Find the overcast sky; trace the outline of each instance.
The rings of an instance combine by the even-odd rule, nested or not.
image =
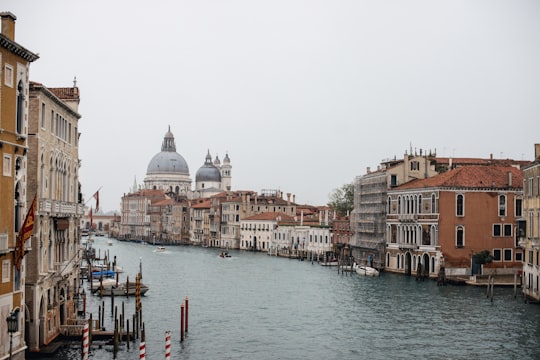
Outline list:
[[[135,180],[142,185],[150,159],[161,150],[162,139],[170,124],[178,152],[187,160],[194,188],[195,173],[203,165],[207,151],[221,159],[228,153],[232,163],[232,190],[278,189],[295,194],[298,204],[326,205],[330,193],[388,158],[401,157],[409,148],[437,150],[437,156],[514,158],[520,160],[533,160],[535,143],[540,143],[540,1],[468,1],[256,0],[92,1],[54,0],[42,1],[4,0],[0,10],[16,14],[16,41],[41,57],[30,68],[31,79],[50,87],[70,87],[75,76],[81,94],[79,127],[82,189],[87,201],[100,186],[100,204],[105,211],[119,209],[122,195],[130,191]]]

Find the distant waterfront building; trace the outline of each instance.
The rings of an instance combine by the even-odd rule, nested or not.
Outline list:
[[[35,192],[35,188],[28,189],[27,179],[28,129],[29,125],[28,120],[29,77],[30,63],[40,58],[15,41],[15,26],[16,16],[10,12],[0,12],[0,80],[0,157],[2,172],[0,179],[0,261],[1,265],[0,306],[0,343],[0,358],[8,359],[10,335],[7,330],[6,319],[11,313],[16,317],[17,331],[12,334],[12,359],[24,359],[26,346],[25,337],[27,320],[24,280],[26,276],[26,257],[23,257],[20,268],[15,265],[15,254],[16,240]],[[24,244],[25,250],[31,250],[31,240]]]
[[[521,170],[514,166],[485,165],[459,167],[430,178],[413,180],[388,191],[386,206],[387,217],[386,226],[386,248],[385,270],[410,275],[436,277],[444,265],[446,276],[460,276],[467,277],[477,274],[513,274],[521,267],[522,251],[517,245],[516,220],[522,216],[522,188],[523,180]],[[475,261],[475,255],[485,250],[493,256],[493,263],[481,265]]]
[[[523,269],[523,293],[529,299],[535,301],[540,301],[540,247],[539,243],[540,239],[540,144],[535,144],[535,160],[523,169],[524,189],[524,209],[523,213],[524,221],[523,233],[521,234],[522,240],[522,246],[524,250]]]
[[[240,226],[241,220],[259,214],[269,212],[280,212],[292,216],[296,216],[296,204],[291,201],[291,194],[287,194],[287,200],[283,199],[282,193],[277,190],[266,190],[259,194],[253,191],[246,191],[226,192],[224,196],[222,194],[218,195],[219,199],[221,216],[220,247],[225,248],[240,249]]]
[[[239,248],[242,250],[247,250],[269,252],[273,238],[274,232],[277,227],[279,222],[287,220],[292,221],[293,217],[280,212],[265,212],[248,217],[240,221],[240,244]]]
[[[197,199],[192,201],[191,210],[191,234],[190,238],[192,244],[197,245],[201,245],[207,247],[211,247],[210,238],[210,217],[211,199]]]
[[[151,228],[151,205],[169,198],[162,190],[152,189],[143,189],[136,192],[123,195],[121,202],[121,220],[119,237],[122,239],[137,240],[151,240],[153,235]]]
[[[84,213],[79,176],[79,141],[78,122],[82,116],[77,112],[80,99],[79,90],[74,80],[73,87],[61,88],[48,88],[41,84],[34,82],[30,83],[30,102],[28,168],[28,187],[36,190],[37,208],[34,235],[31,239],[32,250],[27,256],[27,271],[25,287],[27,300],[26,305],[28,313],[28,344],[30,351],[36,352],[59,336],[63,326],[68,325],[68,320],[77,318],[75,304],[73,300],[79,289],[79,267],[81,259],[80,246],[80,219]]]
[[[80,229],[88,231],[93,228],[95,231],[114,237],[117,237],[119,232],[120,215],[117,212],[105,214],[101,212],[93,213],[92,216],[93,227],[92,228],[90,224],[90,220],[89,211],[85,210],[83,215],[80,220]]]

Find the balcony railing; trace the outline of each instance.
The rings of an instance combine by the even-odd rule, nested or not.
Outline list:
[[[84,214],[84,205],[76,203],[59,201],[47,199],[39,200],[39,204],[38,208],[40,212],[48,213],[54,216],[61,216],[78,215],[80,216]]]

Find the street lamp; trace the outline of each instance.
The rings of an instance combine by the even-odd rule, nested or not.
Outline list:
[[[18,316],[19,310],[18,308],[14,310],[13,310],[10,314],[6,319],[7,325],[7,329],[9,333],[10,337],[9,354],[9,359],[13,358],[12,357],[12,343],[13,333],[17,332],[18,330]]]

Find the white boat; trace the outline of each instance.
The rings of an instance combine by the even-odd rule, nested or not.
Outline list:
[[[110,239],[108,240],[107,241],[107,245],[112,246],[113,245],[113,241]]]
[[[321,262],[320,265],[325,266],[338,266],[339,264],[338,260],[334,258],[331,259],[324,262]]]
[[[110,289],[114,286],[116,286],[116,280],[112,278],[104,278],[102,281],[94,279],[91,284],[90,287],[91,292],[94,292],[98,291],[102,286],[104,290],[105,291],[110,291]]]
[[[372,267],[361,265],[360,265],[356,267],[356,272],[358,275],[365,276],[379,276],[379,271],[376,269]]]
[[[158,246],[155,250],[155,252],[165,252],[166,250],[164,246]]]

